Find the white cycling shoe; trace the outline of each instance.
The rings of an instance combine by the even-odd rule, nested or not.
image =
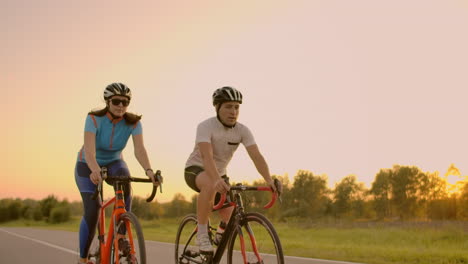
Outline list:
[[[212,245],[208,234],[197,234],[197,238],[196,241],[199,248],[200,253],[208,254],[212,254],[213,252],[213,247]]]

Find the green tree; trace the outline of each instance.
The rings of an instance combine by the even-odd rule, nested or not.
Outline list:
[[[162,205],[157,201],[154,201],[150,203],[149,204],[150,209],[149,207],[150,213],[149,211],[150,219],[157,219],[161,218],[164,214],[164,210]]]
[[[190,212],[194,213],[197,212],[197,201],[198,195],[196,194],[194,195],[192,195],[191,200],[190,208]]]
[[[50,211],[50,215],[47,221],[54,224],[59,223],[66,222],[66,221],[70,220],[71,213],[70,204],[67,199],[65,199],[60,202],[58,202],[55,206],[54,205]]]
[[[358,183],[355,175],[349,175],[336,184],[333,193],[334,197],[334,201],[333,203],[334,207],[335,215],[339,217],[349,217],[353,218],[358,217],[362,217],[364,214],[364,210],[365,188],[363,183]]]
[[[39,204],[33,208],[33,220],[37,221],[41,221],[43,218],[43,214],[40,206]]]
[[[7,208],[8,208],[9,214],[9,220],[16,220],[22,217],[23,205],[22,201],[19,199],[13,199],[15,200],[10,200],[10,201]]]
[[[0,222],[5,222],[18,219],[21,218],[24,210],[24,207],[22,202],[21,199],[4,199],[0,200]]]
[[[132,206],[131,211],[137,216],[142,219],[151,219],[150,210],[150,204],[146,202],[146,200],[140,197],[136,196],[135,196],[133,197],[132,198]]]
[[[458,216],[457,214],[458,219],[463,220],[468,220],[468,181],[466,181],[460,191],[460,194],[457,205],[458,205],[458,210],[457,208]]]
[[[330,199],[328,196],[329,190],[327,187],[327,176],[324,175],[320,176],[316,176],[311,172],[303,170],[300,170],[294,178],[294,182],[291,191],[291,207],[285,212],[286,216],[294,216],[312,218],[316,218],[325,216]]]
[[[26,199],[21,202],[23,202],[22,217],[25,219],[33,220],[34,218],[34,213],[35,209],[39,206],[38,201],[30,199]]]
[[[421,172],[419,168],[412,166],[403,166],[395,165],[393,169],[393,173],[391,175],[390,180],[392,187],[392,202],[396,209],[401,220],[403,220],[415,216],[418,209],[418,199],[421,192],[421,187],[420,183],[424,181],[425,174]]]
[[[422,185],[423,191],[422,189],[420,200],[421,198],[420,206],[425,209],[426,215],[429,219],[435,219],[440,220],[449,219],[450,211],[450,207],[448,203],[448,195],[446,186],[446,182],[440,177],[438,172],[431,173],[426,173],[427,177]]]
[[[370,194],[373,195],[374,199],[373,203],[374,205],[374,209],[379,219],[383,219],[391,215],[391,205],[390,201],[391,197],[391,183],[390,179],[393,172],[389,169],[381,169],[377,174],[370,190]]]
[[[39,207],[41,211],[43,217],[45,217],[46,221],[48,221],[50,216],[50,214],[53,208],[57,206],[59,203],[57,199],[54,195],[49,195],[48,197],[44,199],[39,202]]]
[[[69,220],[70,218],[71,212],[70,207],[66,204],[61,204],[51,209],[50,213],[49,222],[54,224],[59,223],[65,222]]]
[[[75,201],[71,202],[69,206],[70,206],[71,215],[75,216],[79,216],[83,215],[83,205],[82,201]]]
[[[10,199],[3,199],[1,200],[0,201],[0,223],[2,222],[6,222],[10,220],[11,220],[10,217],[9,207],[9,203]]]
[[[175,193],[173,200],[165,205],[166,209],[165,209],[167,218],[168,217],[180,217],[185,215],[189,213],[191,213],[191,203],[185,200],[185,198],[181,193],[177,193],[176,195]]]

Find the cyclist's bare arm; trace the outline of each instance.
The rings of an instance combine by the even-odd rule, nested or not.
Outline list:
[[[202,142],[198,143],[198,148],[202,157],[204,169],[210,179],[214,182],[215,182],[215,189],[217,192],[224,193],[229,190],[229,186],[224,182],[218,174],[216,166],[213,155],[213,151],[211,143],[205,142]]]
[[[143,142],[143,134],[133,135],[132,137],[134,145],[134,154],[137,160],[143,168],[144,169],[152,168],[147,154],[147,152]]]
[[[96,157],[96,146],[95,148],[96,140],[96,134],[86,131],[84,133],[84,149],[86,160],[86,162],[91,172],[90,178],[93,183],[96,184],[101,180],[101,174],[100,176],[101,169],[97,162]]]
[[[246,147],[246,149],[255,166],[257,170],[262,176],[265,180],[273,189],[274,190],[276,190],[275,186],[271,177],[269,170],[268,165],[262,154],[260,152],[257,144],[255,144],[250,146]]]
[[[143,134],[133,135],[132,137],[134,145],[134,154],[137,160],[145,171],[146,176],[147,176],[152,180],[153,184],[157,186],[159,184],[154,177],[154,171],[148,169],[152,169],[147,153],[146,149],[143,142]]]

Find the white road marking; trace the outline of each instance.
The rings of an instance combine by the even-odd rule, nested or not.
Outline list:
[[[57,249],[61,250],[65,252],[77,255],[79,255],[79,253],[73,250],[68,249],[63,247],[58,246],[47,242],[32,238],[18,234],[2,229],[0,229],[0,231],[4,232],[17,237],[25,239],[41,244]]]
[[[62,251],[76,255],[79,255],[79,253],[75,251],[43,241],[25,236],[9,231],[0,228],[0,231],[4,232],[17,237],[35,242],[41,244],[57,249],[62,250]],[[317,261],[326,262],[332,264],[346,264],[351,263],[355,264],[359,264],[361,263],[346,262],[340,261],[326,260],[320,259],[308,258],[289,256],[285,256],[285,258],[302,260]],[[174,246],[174,244],[170,243],[154,241],[148,241],[148,240],[144,242],[146,243],[157,244]]]

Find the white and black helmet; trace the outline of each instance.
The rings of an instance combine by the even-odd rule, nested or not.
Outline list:
[[[116,95],[124,96],[131,100],[132,95],[130,90],[125,84],[121,83],[112,83],[105,88],[104,93],[104,99],[106,100]]]
[[[225,102],[232,102],[230,101],[238,102],[242,105],[242,93],[233,87],[226,86],[215,90],[212,97],[213,101],[213,105],[221,104]]]

